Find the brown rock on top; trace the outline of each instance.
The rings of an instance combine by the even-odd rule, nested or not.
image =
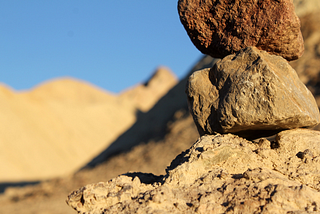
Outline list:
[[[294,11],[294,6],[291,0],[236,0],[232,1],[228,0],[179,0],[178,5],[178,9],[181,21],[194,45],[203,53],[211,56],[215,58],[222,58],[239,50],[248,46],[254,46],[259,49],[264,50],[272,54],[279,55],[290,61],[297,59],[303,54],[304,50],[303,38],[300,29],[300,22]]]
[[[299,79],[293,68],[282,57],[271,55],[264,51],[260,51],[254,47],[247,47],[236,54],[230,55],[217,62],[212,69],[206,69],[195,72],[189,78],[186,93],[187,91],[189,107],[200,135],[208,134],[212,134],[216,132],[223,133],[235,133],[241,136],[252,138],[271,135],[281,130],[302,127],[314,126],[320,123],[320,119],[318,107],[312,94]]]

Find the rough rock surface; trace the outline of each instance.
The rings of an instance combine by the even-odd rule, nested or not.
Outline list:
[[[304,48],[303,40],[300,29],[300,22],[298,17],[296,16],[292,0],[281,0],[277,1],[271,0],[245,1],[237,0],[233,1],[217,0],[179,0],[178,7],[180,19],[194,45],[203,53],[216,58],[222,58],[239,50],[248,46],[255,46],[272,54],[279,55],[288,60],[293,60],[297,59],[303,54]]]
[[[287,62],[282,57],[271,55],[264,51],[260,51],[253,47],[249,47],[242,50],[236,54],[230,55],[217,62],[212,69],[206,69],[196,72],[190,76],[186,90],[188,97],[189,106],[200,135],[211,134],[215,132],[224,133],[236,133],[242,136],[259,137],[268,134],[274,134],[280,130],[313,126],[317,125],[320,121],[320,119],[318,107],[312,94],[299,79],[296,73]]]
[[[306,213],[320,210],[320,132],[303,129],[298,129],[280,132],[273,143],[263,137],[258,141],[252,142],[231,134],[202,136],[191,148],[182,153],[174,159],[163,177],[140,173],[130,173],[119,176],[107,182],[102,182],[85,186],[74,192],[68,196],[67,203],[80,213],[92,214],[97,213],[225,213]]]

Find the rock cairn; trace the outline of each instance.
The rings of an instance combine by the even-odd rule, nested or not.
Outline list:
[[[192,41],[199,50],[214,57],[223,58],[210,69],[201,70],[194,73],[190,76],[186,90],[188,97],[189,108],[199,131],[200,135],[218,133],[234,133],[244,137],[255,138],[272,135],[282,130],[304,127],[312,127],[320,123],[319,110],[315,100],[311,93],[300,80],[293,68],[286,61],[296,59],[302,55],[304,47],[300,29],[300,22],[294,11],[292,0],[236,1],[210,0],[179,0],[178,8],[181,21]]]
[[[288,64],[287,60],[297,59],[303,53],[303,45],[298,18],[296,17],[291,0],[236,0],[232,1],[222,0],[179,0],[178,7],[181,20],[194,44],[203,52],[215,57],[223,58],[211,68],[197,71],[190,76],[186,89],[190,111],[201,136],[193,146],[179,155],[173,160],[163,176],[143,173],[128,173],[117,177],[107,182],[87,185],[71,193],[67,199],[67,204],[81,214],[130,213],[279,213],[320,213],[320,132],[306,129],[297,129],[301,127],[311,127],[319,124],[320,119],[319,110],[312,94],[299,79],[293,68]],[[272,134],[277,134],[274,141],[259,137]],[[249,142],[249,138],[256,139]]]

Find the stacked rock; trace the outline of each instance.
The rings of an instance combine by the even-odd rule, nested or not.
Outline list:
[[[190,110],[200,135],[219,133],[233,133],[243,137],[254,138],[272,135],[282,130],[303,127],[312,127],[320,123],[319,110],[313,95],[300,80],[295,71],[287,62],[298,58],[303,54],[304,48],[299,19],[295,13],[293,4],[291,0],[236,0],[232,1],[220,0],[179,0],[178,7],[180,19],[194,45],[204,54],[223,59],[219,61],[210,69],[206,69],[195,72],[189,78],[186,91]]]

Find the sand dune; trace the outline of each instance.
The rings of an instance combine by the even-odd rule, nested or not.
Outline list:
[[[44,83],[29,91],[18,93],[3,85],[0,86],[0,117],[2,122],[0,126],[0,159],[1,163],[0,170],[0,182],[32,181],[61,176],[72,173],[94,157],[104,149],[135,122],[137,110],[142,110],[146,111],[165,93],[178,81],[171,72],[164,68],[160,68],[149,82],[156,81],[160,76],[164,81],[157,88],[139,85],[124,93],[132,95],[130,96],[112,94],[83,81],[70,78],[58,79]],[[146,100],[145,105],[137,105],[136,96]],[[134,93],[138,89],[139,96]]]

